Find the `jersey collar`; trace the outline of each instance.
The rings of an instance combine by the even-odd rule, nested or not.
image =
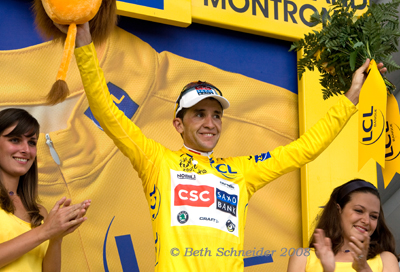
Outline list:
[[[214,151],[207,152],[203,152],[199,151],[189,148],[185,145],[184,144],[184,148],[191,153],[195,153],[193,154],[204,156],[210,158],[212,156],[213,152]]]

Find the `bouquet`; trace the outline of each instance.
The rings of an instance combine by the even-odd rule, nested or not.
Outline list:
[[[304,53],[302,57],[298,62],[298,73],[300,80],[306,68],[313,71],[315,66],[322,75],[320,82],[323,88],[323,98],[326,99],[330,97],[344,93],[350,88],[353,72],[363,64],[367,58],[373,59],[378,63],[382,61],[389,72],[400,69],[400,66],[393,61],[391,54],[397,52],[398,40],[397,40],[400,35],[399,26],[399,19],[397,13],[397,8],[400,4],[400,0],[395,0],[385,4],[373,4],[369,6],[367,11],[361,16],[356,16],[356,11],[361,6],[354,6],[354,2],[345,0],[343,1],[339,0],[327,11],[315,12],[311,17],[311,21],[316,25],[322,24],[322,29],[305,35],[303,39],[293,43],[289,51],[295,50],[296,51],[303,49]],[[394,92],[395,86],[384,78],[389,93]]]

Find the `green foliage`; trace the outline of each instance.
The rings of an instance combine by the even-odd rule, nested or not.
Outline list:
[[[399,19],[397,9],[400,3],[400,0],[392,0],[392,2],[381,4],[373,4],[369,6],[367,11],[361,16],[354,15],[359,7],[359,6],[352,7],[352,0],[339,1],[334,4],[328,12],[322,10],[320,13],[316,12],[311,16],[311,21],[316,25],[322,24],[322,29],[319,31],[314,31],[305,35],[303,39],[293,43],[289,51],[298,51],[302,49],[304,53],[302,57],[298,62],[298,75],[301,80],[302,75],[307,69],[313,71],[315,66],[322,75],[320,82],[323,87],[323,98],[326,99],[330,97],[344,93],[350,88],[353,72],[363,64],[367,58],[373,59],[378,63],[382,61],[389,72],[400,69],[400,66],[392,60],[391,54],[397,52],[398,42],[398,37],[400,36],[399,23]],[[395,86],[386,79],[384,79],[389,91],[393,91]]]

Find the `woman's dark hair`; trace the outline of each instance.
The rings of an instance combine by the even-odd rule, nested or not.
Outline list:
[[[0,134],[4,137],[20,137],[23,135],[30,137],[34,135],[39,136],[39,125],[36,119],[23,109],[10,108],[0,111]],[[43,219],[43,217],[39,212],[39,208],[37,203],[38,199],[38,176],[37,159],[35,159],[32,166],[25,175],[20,177],[17,192],[21,200],[31,219],[31,226],[34,227],[40,226]],[[0,180],[0,208],[10,213],[14,213],[15,208],[9,196],[8,192]],[[17,126],[7,135],[2,135],[6,129],[15,125]]]
[[[332,243],[332,249],[335,255],[338,253],[344,242],[343,237],[343,231],[341,223],[341,214],[337,206],[338,204],[342,211],[346,204],[350,201],[353,194],[359,192],[366,193],[370,193],[376,196],[381,202],[378,190],[372,184],[360,179],[354,179],[334,189],[328,202],[325,207],[316,227],[316,229],[323,229],[326,236],[330,238]],[[391,232],[385,223],[384,214],[380,203],[380,210],[376,229],[370,237],[370,244],[367,259],[371,259],[384,251],[388,251],[394,254],[398,258],[395,252],[395,240]],[[310,240],[309,247],[314,248],[315,239],[313,235]]]

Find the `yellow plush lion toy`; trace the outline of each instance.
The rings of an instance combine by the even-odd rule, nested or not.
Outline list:
[[[77,30],[76,25],[83,24],[89,21],[90,28],[92,35],[93,43],[99,44],[106,40],[115,25],[117,20],[116,11],[116,0],[34,0],[34,9],[36,17],[35,22],[40,32],[47,38],[52,38],[56,41],[65,42],[64,48],[64,52],[59,70],[57,74],[56,81],[48,95],[47,100],[49,104],[55,104],[61,102],[67,98],[69,91],[67,84],[65,81],[69,65],[75,46],[75,39]],[[54,22],[63,25],[69,25],[67,36],[61,32],[53,23]]]

